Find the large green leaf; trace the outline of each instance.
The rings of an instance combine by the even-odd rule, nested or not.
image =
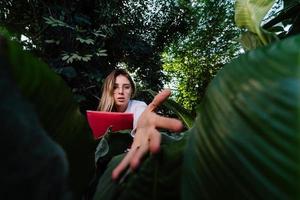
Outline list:
[[[248,29],[251,33],[257,34],[264,44],[267,44],[268,42],[261,30],[261,26],[260,26],[263,19],[267,13],[271,8],[275,1],[276,0],[237,0],[235,6],[235,22],[238,27],[244,28]]]
[[[258,49],[240,57],[224,67],[209,86],[194,126],[190,131],[190,136],[185,153],[182,188],[182,199],[300,199],[299,183],[300,177],[300,53],[300,36],[276,43],[266,48]]]
[[[66,200],[70,198],[70,193],[68,185],[68,165],[64,151],[54,142],[49,137],[41,125],[33,108],[20,93],[13,79],[9,70],[9,65],[1,49],[0,51],[0,113],[1,129],[0,150],[1,164],[0,171],[1,175],[0,186],[0,193],[1,199],[29,199],[33,200],[48,199]],[[0,49],[3,44],[0,40]]]
[[[87,185],[93,172],[93,155],[95,146],[88,125],[84,116],[80,113],[77,105],[73,99],[73,95],[62,79],[49,69],[46,64],[22,50],[20,46],[13,42],[7,42],[7,49],[2,49],[7,59],[9,64],[5,66],[11,72],[14,81],[24,99],[30,103],[35,111],[42,126],[46,131],[56,142],[62,146],[67,155],[69,165],[71,186],[75,199],[81,196]]]
[[[187,135],[179,139],[169,138],[171,137],[163,133],[163,140],[160,153],[156,155],[148,155],[137,171],[133,173],[125,173],[118,182],[113,182],[111,179],[111,175],[113,170],[123,157],[123,155],[114,157],[109,164],[107,169],[99,181],[95,195],[94,200],[126,200],[143,199],[148,200],[157,199],[174,199],[172,200],[180,199],[180,182],[182,163],[184,149],[186,142]]]

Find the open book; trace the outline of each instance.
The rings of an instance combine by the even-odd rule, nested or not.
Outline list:
[[[133,127],[133,113],[110,112],[97,111],[86,110],[89,125],[92,130],[93,135],[94,139],[98,139],[102,137],[106,132],[109,127],[110,127],[112,131],[117,131],[121,130],[132,129]]]

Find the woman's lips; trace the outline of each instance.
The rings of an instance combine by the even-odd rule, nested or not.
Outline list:
[[[125,99],[124,97],[120,97],[118,98],[117,99],[117,100],[122,102],[126,100]]]

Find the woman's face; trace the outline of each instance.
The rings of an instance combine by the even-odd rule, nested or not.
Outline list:
[[[125,112],[126,108],[127,110],[128,103],[131,97],[132,93],[132,87],[127,77],[123,75],[119,75],[116,77],[113,94],[115,106],[118,112]]]

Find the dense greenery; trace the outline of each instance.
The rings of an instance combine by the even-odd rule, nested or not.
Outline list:
[[[23,52],[19,45],[8,41],[8,45],[1,37],[0,43],[1,79],[1,93],[3,97],[1,100],[1,120],[4,124],[1,130],[2,137],[1,144],[2,152],[8,154],[3,156],[5,165],[3,165],[5,174],[3,185],[9,185],[4,189],[11,192],[5,193],[6,199],[10,199],[10,195],[22,197],[26,196],[31,199],[57,199],[63,197],[65,193],[71,191],[75,197],[79,197],[84,191],[93,174],[93,161],[95,145],[85,118],[79,111],[78,103],[74,101],[72,92],[62,79],[50,69],[47,65],[31,55],[27,52]],[[15,194],[15,187],[21,187],[23,192]],[[36,186],[38,189],[34,191],[30,189],[26,190],[29,183],[28,188]],[[53,194],[46,198],[47,190],[52,191]],[[63,184],[56,189],[51,186]],[[11,174],[15,174],[16,178],[12,178]],[[24,172],[21,167],[26,167]],[[43,191],[46,194],[38,194]]]
[[[158,90],[166,83],[175,89],[176,101],[182,104],[186,108],[195,112],[196,105],[202,98],[210,81],[221,68],[240,52],[238,41],[239,30],[235,26],[233,20],[233,1],[187,1],[183,0],[139,1],[102,1],[98,0],[80,1],[58,1],[32,0],[26,1],[14,0],[0,1],[0,24],[13,32],[15,39],[21,40],[21,34],[29,39],[21,41],[24,47],[40,57],[67,81],[81,106],[81,110],[96,108],[103,79],[114,67],[126,67],[134,74],[140,89],[147,88]],[[298,33],[298,14],[299,6],[296,1],[285,1],[277,0],[277,8],[271,14],[264,26],[265,30],[276,31],[279,39]],[[245,33],[242,37],[242,46],[247,50],[253,47],[247,47],[249,41],[260,42],[251,38],[251,33]],[[284,7],[283,11],[277,12],[283,2]],[[162,65],[166,73],[162,73]],[[273,35],[270,40],[276,40]],[[149,97],[143,100],[149,101]],[[290,29],[283,29],[283,26]],[[277,23],[282,21],[282,25]]]
[[[39,56],[67,81],[77,99],[81,104],[82,110],[96,108],[103,78],[115,67],[127,67],[135,76],[137,82],[143,87],[158,90],[163,87],[163,82],[168,79],[162,72],[161,52],[163,48],[179,36],[185,33],[194,22],[189,1],[176,1],[170,0],[154,1],[150,0],[146,1],[115,1],[96,0],[82,1],[60,1],[32,0],[26,1],[16,0],[0,1],[0,24],[16,34],[16,39],[21,40],[21,34],[29,39],[22,42],[24,47]]]
[[[173,85],[177,90],[175,93],[177,102],[181,103],[186,108],[194,111],[197,105],[203,97],[206,90],[207,86],[211,80],[220,69],[234,57],[236,56],[239,49],[238,40],[239,31],[236,27],[233,20],[234,10],[233,1],[218,1],[210,0],[208,1],[197,1],[193,7],[195,15],[199,23],[189,31],[189,33],[173,43],[166,49],[163,55],[164,69],[171,78]]]
[[[170,180],[161,174],[160,179],[156,179],[157,173],[163,171],[166,160],[176,160],[173,155],[182,155],[181,145],[174,146],[165,146],[157,158],[164,158],[160,163],[157,169],[153,169],[154,161],[152,156],[148,157],[138,172],[126,178],[126,182],[116,184],[109,181],[112,168],[116,165],[119,156],[113,160],[107,172],[100,180],[98,189],[105,193],[97,193],[96,199],[138,199],[152,197],[164,199],[165,195],[172,195],[177,194],[177,185],[182,184],[181,199],[275,199],[299,199],[298,189],[299,169],[299,114],[299,50],[300,40],[299,36],[270,44],[273,40],[268,40],[268,47],[259,48],[239,57],[228,64],[219,72],[210,85],[202,102],[199,106],[198,115],[193,127],[185,134],[189,135],[188,142],[184,151],[184,162],[170,167]],[[269,6],[261,6],[262,1],[252,1],[248,8],[236,13],[236,21],[245,16],[267,13]],[[246,17],[245,29],[257,25],[263,18]],[[160,181],[164,181],[164,186],[173,185],[175,190],[171,194],[168,188],[161,192]],[[262,39],[257,32],[263,30],[259,25],[251,34],[258,40]],[[130,187],[134,185],[139,186],[139,183],[143,183],[143,188],[139,190]],[[174,179],[177,173],[183,173],[180,179]],[[266,37],[273,38],[272,33],[268,33]],[[168,149],[175,154],[167,154]],[[185,138],[180,140],[185,143]],[[178,168],[182,170],[175,172]]]
[[[198,25],[193,28],[188,34],[181,37],[170,45],[166,49],[163,55],[164,69],[171,78],[171,87],[175,87],[176,100],[189,110],[195,111],[198,104],[202,99],[209,83],[218,71],[228,62],[242,52],[241,45],[245,51],[265,45],[269,42],[278,40],[299,33],[299,11],[300,9],[299,2],[294,0],[288,1],[277,0],[273,6],[274,1],[269,1],[263,2],[272,9],[268,16],[264,14],[257,17],[262,17],[264,30],[261,34],[250,28],[251,32],[245,32],[243,28],[243,34],[239,38],[240,32],[235,26],[233,19],[235,14],[233,8],[234,1],[198,1],[193,8],[195,12],[195,16],[198,20]],[[247,5],[253,4],[248,1],[243,1],[241,8],[249,11],[248,15],[253,14]],[[265,36],[267,41],[263,42],[255,35]],[[261,20],[257,26],[261,26]],[[255,7],[253,11],[259,8]],[[240,42],[241,46],[237,44]]]
[[[299,157],[300,139],[299,135],[300,67],[299,57],[300,35],[280,40],[282,35],[278,36],[276,32],[266,31],[261,25],[262,18],[274,1],[270,0],[238,0],[237,4],[247,3],[247,9],[236,6],[235,19],[240,27],[245,28],[247,47],[250,47],[244,55],[240,55],[222,68],[209,85],[203,99],[199,105],[197,116],[192,128],[176,137],[171,137],[167,134],[163,134],[162,148],[159,154],[146,156],[144,162],[136,173],[127,173],[117,182],[111,182],[111,171],[123,156],[115,156],[98,182],[95,199],[200,199],[299,199],[300,162]],[[92,172],[94,144],[85,119],[81,114],[78,107],[72,98],[72,93],[59,76],[55,75],[44,63],[21,50],[14,42],[5,43],[0,38],[0,88],[2,96],[0,104],[2,127],[1,153],[4,161],[1,167],[2,174],[0,195],[6,199],[14,198],[37,199],[71,199],[68,184],[69,179],[73,198],[80,199]],[[290,21],[285,18],[294,28],[297,15],[290,15]],[[286,37],[296,34],[293,29],[293,34],[289,35],[289,31],[281,31]],[[300,2],[294,1],[293,7],[297,8]],[[59,145],[52,141],[49,136],[56,141]]]

